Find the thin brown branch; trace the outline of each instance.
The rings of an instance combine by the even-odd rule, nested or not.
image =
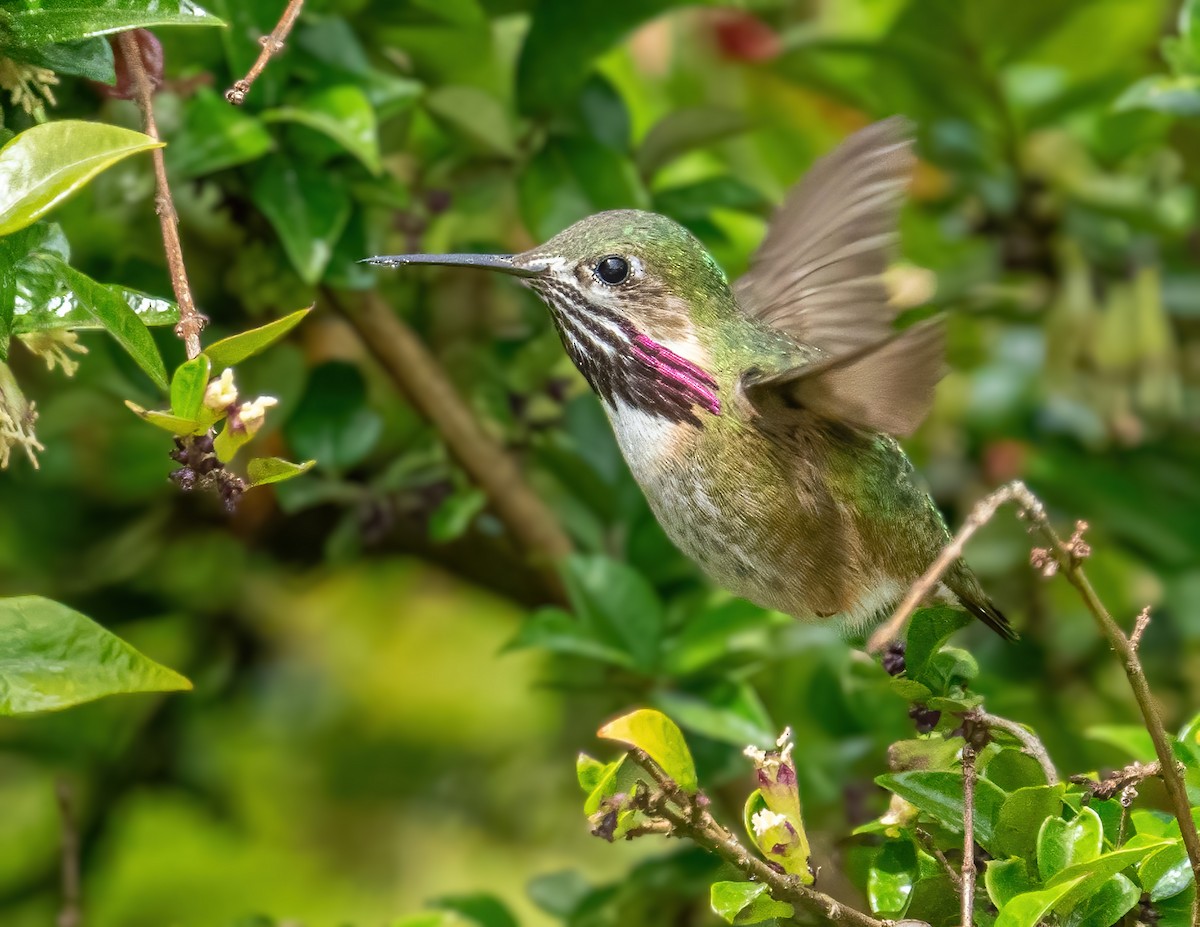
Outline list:
[[[233,86],[225,92],[225,98],[232,105],[242,105],[253,84],[265,69],[270,59],[284,48],[285,41],[293,27],[303,7],[303,0],[289,0],[279,21],[271,33],[260,39],[262,50],[245,77],[235,82]]]
[[[915,833],[917,838],[927,852],[939,862],[954,887],[961,888],[961,875],[950,862],[943,851],[937,847],[933,837],[927,832],[917,827]]]
[[[681,789],[647,753],[635,748],[630,752],[634,759],[651,777],[666,800],[651,801],[656,813],[671,824],[673,835],[688,837],[699,846],[715,854],[737,869],[748,879],[766,884],[773,899],[793,904],[823,916],[832,923],[846,927],[888,927],[892,922],[881,920],[845,905],[828,895],[802,884],[796,877],[777,870],[749,851],[731,832],[712,817],[701,794],[691,795]],[[909,921],[913,926],[922,922]]]
[[[512,456],[484,430],[420,339],[375,292],[367,292],[358,300],[326,290],[327,299],[347,319],[364,346],[383,367],[399,390],[438,431],[450,452],[488,498],[491,506],[513,537],[547,577],[555,591],[559,588],[555,564],[572,552],[572,544],[552,512],[528,486]]]
[[[912,613],[936,587],[944,573],[962,556],[967,541],[992,518],[1001,506],[1017,499],[1017,486],[1024,490],[1023,484],[1012,483],[994,492],[976,505],[962,527],[921,578],[917,580],[889,619],[873,632],[867,643],[867,650],[871,653],[881,653],[890,642],[899,637],[905,623]]]
[[[57,927],[81,927],[82,923],[80,859],[80,837],[74,811],[72,789],[66,780],[60,778],[56,784],[56,796],[61,819],[61,881],[62,901],[56,923]]]
[[[961,866],[961,877],[959,883],[961,902],[961,927],[972,927],[976,881],[974,826],[975,769],[976,751],[971,742],[967,741],[962,750],[962,760],[964,795],[963,840],[963,860]]]
[[[1102,800],[1111,798],[1124,791],[1127,787],[1139,785],[1144,779],[1161,776],[1162,768],[1160,762],[1156,761],[1148,764],[1135,762],[1099,781],[1093,780],[1085,776],[1072,776],[1070,781],[1084,786],[1091,795]]]
[[[1006,732],[1019,741],[1023,752],[1037,760],[1045,775],[1049,785],[1055,785],[1060,781],[1057,771],[1045,747],[1037,736],[1027,728],[1013,721],[987,712],[982,709],[971,712],[976,720],[988,727]]]
[[[992,493],[977,505],[958,534],[911,589],[892,617],[873,634],[868,644],[869,651],[878,652],[897,635],[911,613],[936,585],[944,571],[961,555],[966,541],[1006,503],[1013,502],[1020,508],[1020,516],[1029,522],[1029,531],[1039,533],[1048,543],[1047,547],[1032,550],[1031,561],[1047,578],[1061,572],[1077,591],[1109,644],[1120,659],[1161,766],[1161,774],[1172,812],[1179,823],[1183,841],[1195,879],[1200,885],[1200,835],[1191,814],[1185,786],[1137,651],[1150,620],[1148,609],[1139,614],[1131,636],[1126,636],[1100,600],[1082,566],[1091,550],[1082,537],[1087,524],[1079,522],[1070,538],[1065,542],[1051,525],[1041,501],[1020,481],[1015,481]],[[1192,912],[1193,927],[1200,927],[1200,896],[1198,892]]]
[[[184,341],[188,359],[193,359],[201,353],[200,334],[208,320],[196,309],[187,275],[178,228],[178,218],[168,181],[162,147],[151,151],[156,183],[156,211],[160,220],[165,254],[180,315],[174,333]],[[134,98],[141,112],[145,134],[156,140],[161,140],[154,115],[153,102],[154,86],[147,73],[133,32],[127,30],[117,37],[125,64],[129,71]]]

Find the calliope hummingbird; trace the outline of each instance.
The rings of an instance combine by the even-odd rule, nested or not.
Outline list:
[[[914,160],[905,122],[894,118],[864,128],[816,164],[778,211],[746,274],[732,284],[706,248],[682,226],[661,215],[635,210],[606,211],[581,220],[539,246],[517,255],[413,254],[369,258],[378,265],[439,264],[491,269],[516,277],[547,303],[566,351],[602,402],[624,456],[667,535],[717,583],[759,605],[808,619],[838,618],[860,628],[893,607],[951,539],[945,523],[895,437],[909,435],[926,415],[942,372],[943,337],[939,322],[931,319],[898,331],[883,276],[895,237],[897,216]],[[959,604],[1006,638],[1017,636],[961,559],[947,571],[936,594],[940,600]]]

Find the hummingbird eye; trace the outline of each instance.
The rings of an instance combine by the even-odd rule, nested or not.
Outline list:
[[[629,277],[630,267],[628,261],[622,257],[614,255],[602,258],[595,267],[595,275],[604,283],[610,285],[617,285],[625,281]]]

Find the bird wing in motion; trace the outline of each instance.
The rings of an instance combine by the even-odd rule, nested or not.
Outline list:
[[[768,396],[782,396],[786,403],[866,429],[901,436],[911,433],[926,415],[942,370],[942,326],[931,320],[898,332],[893,327],[895,315],[883,277],[896,236],[897,216],[914,162],[908,125],[897,117],[865,127],[816,164],[778,211],[746,274],[734,285],[738,304],[750,316],[786,332],[797,341],[821,349],[822,360],[771,375],[746,376],[742,385],[753,404],[769,408]]]

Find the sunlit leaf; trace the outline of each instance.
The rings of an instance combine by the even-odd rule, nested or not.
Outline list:
[[[294,463],[284,459],[273,457],[266,458],[253,458],[247,465],[248,486],[252,487],[284,482],[307,472],[315,465],[315,461],[306,461],[302,463]]]
[[[37,47],[139,28],[172,25],[195,26],[220,26],[225,24],[191,0],[104,0],[100,2],[85,2],[81,0],[27,4],[25,9],[12,12],[0,24],[0,48],[7,44],[30,47]]]
[[[878,784],[894,792],[954,832],[962,833],[964,804],[963,777],[961,772],[930,770],[916,770],[883,775],[876,778]],[[975,785],[975,836],[980,845],[991,851],[1000,810],[1007,796],[1005,792],[984,778],[977,778]]]
[[[919,876],[916,850],[911,840],[892,840],[879,849],[868,871],[867,888],[868,898],[872,912],[888,917],[899,917],[906,911],[915,885]]]
[[[1049,913],[1070,893],[1089,878],[1085,875],[1079,875],[1072,880],[1052,887],[1024,893],[1013,898],[1002,908],[995,922],[995,927],[1033,927]]]
[[[61,120],[35,126],[20,133],[0,149],[0,236],[8,235],[31,224],[84,186],[97,174],[124,158],[163,145],[144,134],[116,126],[71,120]]]
[[[601,727],[597,736],[606,739],[619,741],[641,749],[662,768],[665,773],[687,792],[695,792],[698,788],[695,766],[689,749],[681,732],[674,722],[660,712],[650,709],[640,709],[615,719]]]
[[[997,822],[995,852],[999,855],[1034,859],[1038,835],[1044,821],[1060,818],[1065,785],[1060,783],[1054,786],[1044,785],[1019,788],[1009,794],[1001,808]]]
[[[54,601],[36,596],[0,599],[0,716],[57,710],[110,695],[125,693],[177,691],[192,688],[189,680],[150,659],[84,615]]]
[[[146,409],[126,399],[125,405],[137,415],[150,424],[176,435],[187,436],[204,434],[208,429],[208,425],[200,421],[179,417],[170,413]]]
[[[171,409],[173,415],[181,419],[192,421],[198,420],[210,377],[211,365],[209,358],[202,354],[179,366],[172,377],[170,385]]]
[[[1084,807],[1074,819],[1067,821],[1059,817],[1046,818],[1043,822],[1037,836],[1037,859],[1039,872],[1043,880],[1048,880],[1069,867],[1096,859],[1101,854],[1103,842],[1103,826],[1098,814],[1092,808]]]
[[[984,876],[986,889],[993,904],[1002,909],[1013,897],[1036,890],[1038,886],[1038,880],[1030,873],[1025,859],[1019,858],[987,860]]]
[[[710,904],[713,911],[727,923],[738,925],[749,925],[776,918],[790,918],[794,912],[793,905],[776,901],[769,896],[768,885],[756,882],[736,882],[724,881],[714,883],[710,890]]]
[[[301,105],[274,108],[263,112],[262,119],[267,122],[291,122],[300,124],[326,135],[356,158],[373,174],[380,174],[382,168],[375,111],[362,90],[354,85],[344,84],[322,90],[306,98]]]
[[[1151,901],[1157,901],[1174,896],[1187,889],[1194,881],[1188,857],[1180,839],[1147,857],[1138,870],[1138,877],[1145,890],[1149,893]]]
[[[259,327],[220,340],[206,347],[203,353],[210,359],[213,370],[221,370],[235,366],[245,360],[260,353],[283,337],[302,320],[312,310],[312,306],[295,312]]]

